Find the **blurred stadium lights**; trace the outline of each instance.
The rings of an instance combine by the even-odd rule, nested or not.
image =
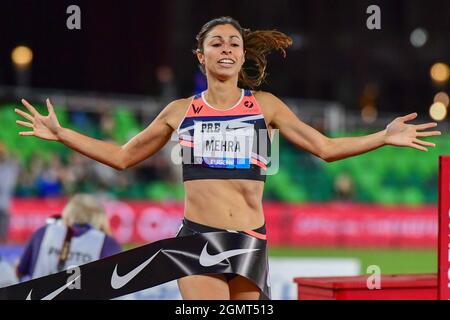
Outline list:
[[[443,103],[439,102],[436,102],[432,104],[429,110],[429,113],[432,119],[436,121],[441,121],[445,119],[447,115],[447,109],[445,105]]]
[[[29,87],[30,83],[31,75],[31,67],[33,59],[33,51],[28,47],[23,45],[19,45],[12,50],[11,55],[11,59],[14,66],[16,81],[16,85],[20,88],[23,95],[27,94],[23,89]]]
[[[11,59],[14,65],[19,68],[27,68],[31,65],[33,58],[33,52],[29,47],[25,46],[17,46],[12,50],[11,55]]]
[[[418,48],[424,46],[426,43],[428,39],[428,32],[423,28],[417,28],[413,30],[410,35],[410,41],[413,46]]]
[[[444,92],[438,92],[435,96],[434,98],[434,102],[441,102],[446,107],[450,106],[449,105],[450,100],[448,94]]]
[[[374,105],[367,105],[362,108],[361,115],[363,122],[368,123],[374,123],[376,120],[378,116],[378,112]]]
[[[433,65],[430,70],[430,74],[432,79],[439,84],[441,84],[445,83],[449,80],[450,74],[450,69],[448,65],[446,63],[438,62]]]

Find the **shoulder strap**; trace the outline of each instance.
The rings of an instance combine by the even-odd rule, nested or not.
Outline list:
[[[58,261],[57,270],[60,271],[64,270],[65,266],[70,250],[70,246],[74,232],[72,227],[68,226],[67,225],[67,230],[65,238],[60,253]]]

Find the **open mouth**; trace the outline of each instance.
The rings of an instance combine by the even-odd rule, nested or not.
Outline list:
[[[217,62],[220,64],[226,66],[230,66],[235,64],[235,61],[231,59],[227,58],[223,58],[225,59],[221,59]]]

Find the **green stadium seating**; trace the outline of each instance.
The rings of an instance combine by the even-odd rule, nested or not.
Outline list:
[[[450,154],[450,135],[444,135],[426,140],[437,143],[437,148],[430,148],[428,153],[408,148],[402,148],[387,146],[362,155],[331,163],[327,163],[295,147],[280,136],[280,168],[278,174],[267,176],[264,199],[289,202],[328,201],[336,199],[334,184],[337,177],[345,173],[353,180],[354,186],[353,201],[374,202],[387,205],[404,204],[413,206],[437,202],[438,159],[439,155]],[[48,141],[38,141],[33,137],[19,137],[18,132],[23,130],[14,123],[19,117],[14,112],[15,104],[0,105],[0,139],[26,166],[34,155],[48,160],[51,154],[56,153],[65,158],[70,150],[62,144]],[[182,200],[184,196],[183,185],[164,181],[135,182],[129,188],[108,190],[118,197],[126,197],[136,199],[143,198],[157,201]],[[125,108],[115,107],[112,114],[115,122],[114,140],[123,144],[142,129],[134,113]],[[61,124],[66,127],[73,127],[68,113],[63,106],[54,106]],[[334,137],[353,136],[363,135],[369,133],[362,131],[329,134]],[[37,105],[38,110],[46,113],[48,109],[43,105]],[[84,186],[85,191],[93,190],[94,186]],[[99,130],[94,128],[94,133]]]

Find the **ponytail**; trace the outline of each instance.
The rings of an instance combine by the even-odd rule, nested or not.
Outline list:
[[[241,71],[239,75],[239,80],[242,85],[247,86],[254,89],[260,86],[266,78],[267,56],[272,50],[279,50],[283,57],[286,57],[286,53],[285,49],[291,45],[292,45],[292,39],[288,36],[281,32],[273,30],[255,31],[253,32],[247,29],[244,32],[244,46],[246,51],[245,55],[247,59],[254,61],[257,67],[257,74],[253,76],[249,76],[244,68]]]

